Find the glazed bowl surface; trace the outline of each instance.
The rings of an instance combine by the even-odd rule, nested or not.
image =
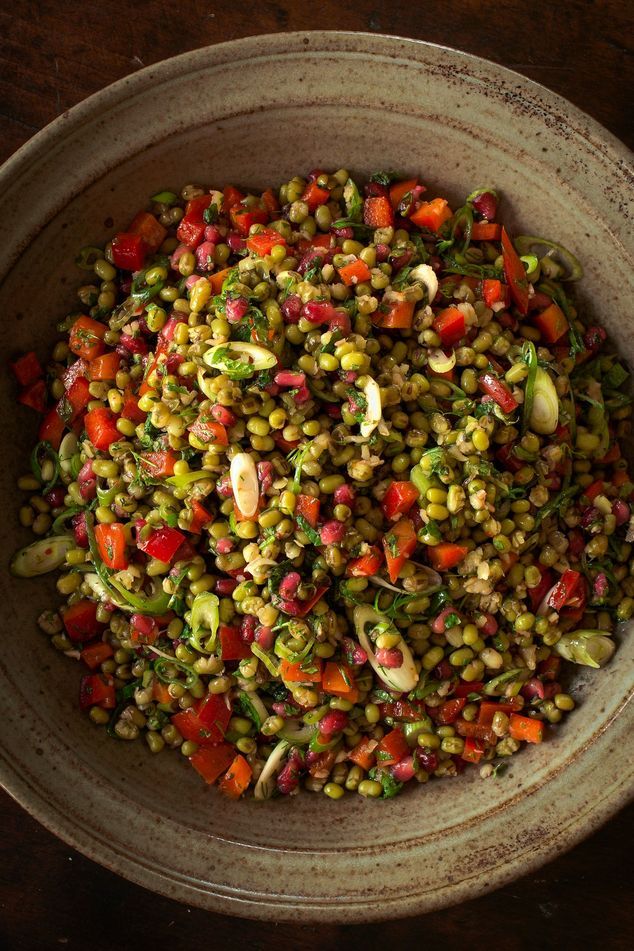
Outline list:
[[[458,203],[476,186],[491,185],[503,193],[510,230],[552,237],[572,249],[586,265],[580,293],[586,312],[604,322],[629,362],[634,365],[631,296],[634,250],[631,232],[632,169],[629,153],[616,139],[569,103],[517,74],[463,53],[414,41],[378,35],[319,32],[258,36],[187,53],[119,81],[62,116],[31,140],[0,171],[0,304],[3,322],[2,366],[19,351],[35,347],[43,358],[56,337],[55,324],[74,304],[74,288],[83,280],[73,263],[79,247],[102,243],[126,224],[152,193],[188,182],[264,187],[316,167],[346,167],[359,176],[383,168],[420,175],[430,189]],[[625,802],[632,789],[634,739],[631,706],[634,643],[624,630],[615,660],[603,671],[577,668],[571,686],[579,707],[544,743],[515,756],[503,778],[482,780],[474,769],[453,780],[428,783],[384,803],[349,796],[338,802],[308,794],[274,802],[229,802],[199,781],[178,756],[152,757],[145,745],[110,741],[77,711],[78,668],[54,652],[34,621],[57,597],[49,579],[18,581],[2,573],[3,649],[0,655],[1,723],[0,775],[7,790],[43,824],[85,854],[148,888],[215,911],[255,918],[352,922],[409,915],[465,900],[528,872],[593,831]],[[5,453],[1,474],[4,509],[1,531],[5,563],[30,538],[17,524],[16,482],[35,437],[34,416],[16,404],[12,382],[5,372],[1,380]]]

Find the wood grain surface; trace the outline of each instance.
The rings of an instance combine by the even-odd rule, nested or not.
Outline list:
[[[51,0],[0,0],[0,161],[7,158],[45,124],[104,85],[159,60],[212,43],[259,33],[323,28],[392,33],[455,47],[502,63],[564,95],[629,145],[634,147],[634,125],[632,121],[634,4],[629,0],[495,0],[430,0],[424,3],[413,0],[323,0],[319,3],[255,0],[225,4],[197,0],[121,2],[55,2]],[[415,943],[414,947],[534,949],[626,949],[634,944],[630,894],[634,879],[631,846],[634,807],[630,807],[576,848],[533,874],[493,893],[450,909],[415,918],[369,926],[270,926],[206,913],[149,893],[78,855],[41,827],[6,795],[0,795],[0,946],[15,951],[61,948],[95,950],[242,946],[249,949],[370,949]]]

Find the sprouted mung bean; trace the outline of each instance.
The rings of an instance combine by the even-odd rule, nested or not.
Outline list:
[[[43,414],[30,472],[17,483],[30,497],[20,509],[20,522],[40,537],[16,555],[11,568],[20,577],[61,569],[56,586],[67,602],[38,622],[56,648],[82,664],[79,703],[94,723],[122,741],[143,737],[151,753],[178,748],[205,780],[235,799],[250,789],[258,799],[309,788],[335,800],[352,790],[367,798],[391,798],[408,782],[458,774],[466,763],[480,763],[484,777],[526,743],[539,743],[576,703],[562,686],[564,661],[598,667],[611,659],[615,627],[634,613],[630,477],[619,447],[630,432],[629,372],[608,346],[603,328],[586,324],[567,293],[582,267],[570,252],[548,239],[509,235],[498,219],[498,197],[492,188],[475,189],[455,213],[440,196],[428,201],[422,184],[379,173],[361,188],[342,170],[297,177],[262,195],[186,185],[179,194],[164,191],[104,248],[85,247],[76,261],[88,276],[45,369],[32,352],[13,363],[22,402]]]

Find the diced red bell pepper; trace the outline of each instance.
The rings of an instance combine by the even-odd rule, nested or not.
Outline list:
[[[144,469],[146,469],[149,475],[158,478],[165,478],[174,475],[174,467],[179,458],[175,452],[171,450],[164,450],[166,451],[145,452],[140,455],[140,461]]]
[[[197,707],[192,707],[176,714],[171,717],[171,722],[185,739],[192,741],[203,747],[211,747],[223,741],[231,714],[231,712],[223,702],[222,707],[218,704],[214,704],[213,712],[217,714],[218,720],[210,719],[207,715],[204,721],[199,715]],[[207,695],[214,698],[220,695]]]
[[[393,209],[402,215],[407,212],[410,208],[400,208],[407,198],[418,185],[418,180],[414,178],[393,183],[389,189],[390,202]],[[406,203],[411,205],[411,197]]]
[[[166,564],[170,564],[176,553],[186,539],[186,536],[178,530],[165,525],[164,527],[157,529],[145,540],[138,541],[137,547],[148,555]]]
[[[503,302],[506,306],[508,303],[507,298],[508,286],[496,279],[485,278],[482,282],[482,293],[485,304],[490,308],[496,303]]]
[[[391,732],[387,733],[379,743],[376,749],[376,757],[377,765],[387,767],[395,764],[399,762],[411,752],[404,735],[400,729],[393,729]]]
[[[223,446],[228,446],[229,442],[227,431],[224,425],[208,415],[204,414],[197,418],[193,424],[188,427],[189,431],[204,444],[217,444]]]
[[[211,747],[202,747],[189,757],[189,761],[206,783],[213,784],[218,778],[230,765],[234,759],[235,751],[231,744],[222,743]]]
[[[270,214],[279,210],[280,207],[279,202],[274,192],[270,188],[262,192],[261,199],[264,206]]]
[[[340,278],[346,286],[352,286],[369,280],[371,276],[370,270],[365,262],[362,259],[358,258],[344,265],[338,269]]]
[[[389,486],[382,500],[381,505],[384,514],[387,519],[391,520],[400,515],[407,513],[419,498],[419,492],[415,485],[410,481],[394,481]]]
[[[18,397],[18,401],[22,404],[31,408],[40,413],[44,412],[46,408],[47,396],[46,382],[42,379],[38,379],[23,388]]]
[[[206,225],[201,216],[185,214],[179,223],[176,234],[179,241],[191,249],[195,249],[201,242],[203,238]]]
[[[588,498],[590,502],[594,502],[595,498],[604,491],[605,483],[601,478],[593,482],[584,490],[583,494]]]
[[[69,349],[76,355],[90,361],[101,355],[106,349],[103,339],[107,329],[106,325],[86,316],[80,316],[71,327],[69,334]]]
[[[566,569],[553,589],[548,599],[548,606],[558,612],[575,597],[577,596],[582,578],[580,573],[571,569]]]
[[[88,438],[95,448],[102,450],[107,450],[113,442],[121,439],[122,437],[116,427],[117,416],[108,408],[104,407],[87,412],[84,422],[85,427]]]
[[[383,536],[382,542],[390,580],[394,585],[402,567],[415,550],[417,543],[416,531],[412,521],[408,517],[403,517]]]
[[[569,329],[568,321],[564,313],[556,303],[552,302],[546,309],[542,311],[533,318],[535,324],[540,330],[543,340],[547,343],[555,343],[567,333]]]
[[[224,795],[233,800],[238,800],[248,787],[252,776],[252,768],[242,755],[238,754],[234,759],[222,780],[219,784],[219,789]]]
[[[376,229],[389,227],[394,224],[394,211],[389,197],[385,196],[372,196],[365,199],[363,207],[363,219],[366,226]]]
[[[300,199],[307,204],[311,215],[319,206],[328,202],[330,198],[330,191],[326,188],[322,188],[314,181],[309,183]]]
[[[273,247],[278,246],[285,246],[286,242],[282,235],[274,229],[270,228],[264,228],[261,232],[251,235],[247,238],[247,249],[258,256],[270,255]]]
[[[158,220],[154,215],[145,211],[139,211],[130,224],[128,228],[128,233],[140,235],[151,253],[156,253],[165,239],[167,234],[167,230]]]
[[[68,423],[73,422],[84,410],[92,398],[89,389],[89,383],[86,378],[80,376],[75,379],[65,394],[60,400],[57,405],[57,409],[60,416]]]
[[[412,703],[401,700],[378,704],[383,717],[388,716],[396,720],[407,722],[416,722],[421,720],[425,714],[424,704],[420,703]]]
[[[483,222],[474,222],[471,229],[471,240],[476,241],[498,241],[501,237],[502,227],[499,223]]]
[[[433,324],[433,328],[440,337],[442,346],[452,346],[460,340],[466,334],[465,316],[457,307],[448,307],[438,313],[434,319]]]
[[[437,233],[443,223],[453,217],[453,213],[450,208],[447,201],[442,198],[436,198],[429,202],[421,202],[418,207],[410,216],[410,220],[420,228],[424,228]]]
[[[251,657],[252,653],[249,645],[245,643],[241,636],[239,627],[231,625],[221,624],[218,631],[221,651],[220,651],[222,660],[227,661],[232,661],[245,659]]]
[[[88,646],[82,650],[80,654],[81,658],[90,670],[96,670],[104,662],[114,655],[114,651],[111,645],[103,641],[99,641]]]
[[[38,437],[40,441],[48,441],[56,451],[58,450],[63,435],[66,428],[66,424],[59,414],[56,407],[52,407],[44,417],[40,425],[38,433]]]
[[[544,722],[540,720],[514,713],[510,715],[509,730],[509,734],[513,739],[530,743],[542,743],[544,736]]]
[[[193,516],[188,529],[192,534],[199,534],[205,526],[213,520],[213,516],[197,499],[193,499],[190,504]]]
[[[388,299],[384,299],[372,316],[372,322],[378,327],[385,329],[409,329],[412,325],[415,306],[414,301],[406,299],[403,292],[391,291]]]
[[[520,314],[525,316],[528,312],[529,300],[528,281],[524,265],[517,253],[504,227],[502,229],[501,239],[502,243],[504,270],[507,282],[510,287],[511,295]]]
[[[440,571],[450,570],[462,561],[468,553],[469,547],[449,542],[442,542],[437,545],[428,547],[427,553],[430,563],[435,570]]]
[[[553,573],[547,569],[543,569],[541,575],[541,579],[538,585],[532,588],[527,588],[527,591],[531,606],[531,611],[536,611],[542,602],[544,598],[553,585],[554,581]]]
[[[222,210],[224,213],[228,213],[232,207],[239,204],[244,199],[245,195],[232,185],[228,185],[223,192],[223,199]]]
[[[127,419],[136,424],[142,423],[146,419],[147,413],[140,409],[138,403],[138,398],[132,394],[129,394],[124,397],[124,402],[120,414],[122,418]]]
[[[96,525],[94,532],[101,559],[107,567],[116,570],[122,570],[128,567],[129,562],[126,553],[126,537],[125,526],[121,523],[114,522],[109,524],[100,524]]]
[[[476,764],[479,763],[486,749],[484,742],[473,737],[468,737],[465,739],[463,751],[461,755],[463,760]]]
[[[87,371],[88,376],[91,381],[107,381],[114,380],[121,364],[121,356],[115,351],[111,351],[100,356],[90,361]]]
[[[69,607],[63,614],[62,619],[69,639],[74,642],[92,641],[104,630],[105,625],[97,621],[97,603],[87,599],[81,599]]]
[[[346,575],[349,577],[368,577],[376,574],[381,566],[383,559],[383,555],[380,549],[376,546],[370,546],[369,551],[365,554],[349,561],[346,566]]]
[[[148,249],[143,237],[139,234],[129,233],[124,233],[116,234],[112,241],[112,259],[115,267],[133,272],[142,270],[144,266]]]
[[[235,228],[242,237],[249,237],[250,229],[254,224],[266,224],[269,219],[268,212],[263,208],[259,208],[256,206],[244,206],[241,205],[230,208],[230,218]]]
[[[302,661],[292,662],[282,658],[279,665],[280,677],[284,683],[321,683],[322,677],[322,662],[320,658],[313,658],[310,663],[306,665],[307,670],[302,669]]]
[[[356,685],[354,674],[349,666],[342,662],[327,661],[325,665],[322,677],[322,688],[325,692],[348,700],[353,703],[357,702],[359,695],[359,691]]]
[[[85,710],[93,706],[98,706],[104,709],[114,709],[116,702],[116,695],[113,678],[97,674],[90,674],[82,677],[80,683],[79,703],[82,710]]]
[[[504,413],[512,413],[517,409],[518,404],[507,385],[498,379],[492,374],[487,372],[482,374],[479,379],[480,386],[484,392],[491,396],[494,401],[500,406]]]
[[[11,364],[11,368],[18,382],[21,386],[25,387],[37,380],[43,375],[43,369],[35,352],[30,350]]]
[[[522,467],[522,463],[513,452],[515,443],[508,443],[500,448],[496,453],[496,458],[504,468],[512,472],[518,472]]]
[[[438,707],[428,709],[430,716],[436,720],[436,722],[442,725],[449,725],[455,722],[465,706],[467,702],[466,698],[456,698],[444,702]]]
[[[468,697],[469,694],[481,692],[484,686],[484,682],[462,682],[457,684],[454,690],[454,696],[459,698]]]
[[[320,509],[320,500],[311,496],[300,494],[296,497],[295,516],[303,516],[311,527],[316,528],[319,519]]]
[[[376,762],[376,749],[378,746],[378,741],[369,737],[364,736],[348,755],[348,759],[365,771],[369,771]]]
[[[231,705],[228,694],[207,694],[196,706],[196,713],[204,727],[210,731],[212,742],[220,742],[224,737],[232,714]]]
[[[478,724],[485,728],[491,727],[495,713],[502,712],[508,715],[517,710],[522,702],[522,698],[510,698],[508,701],[502,702],[485,701],[480,704],[478,715]]]

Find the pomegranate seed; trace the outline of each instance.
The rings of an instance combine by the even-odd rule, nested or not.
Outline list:
[[[189,251],[188,246],[184,244],[180,244],[174,251],[170,257],[170,265],[172,269],[177,269],[178,263],[180,259],[185,253]]]
[[[457,613],[452,606],[444,607],[434,620],[431,626],[433,633],[440,634],[444,633],[445,629],[445,624],[446,618],[453,614]]]
[[[249,308],[249,303],[247,299],[243,297],[238,297],[233,299],[227,299],[225,307],[226,318],[229,323],[238,323],[245,315]]]
[[[482,614],[486,619],[484,624],[480,628],[481,633],[485,636],[492,636],[498,631],[498,623],[496,619],[492,614],[486,612]]]
[[[204,235],[205,240],[215,245],[216,244],[221,243],[223,239],[223,235],[220,229],[215,225],[209,225],[205,228]]]
[[[243,616],[240,626],[240,636],[245,643],[250,644],[255,640],[255,634],[257,622],[257,618],[253,615],[248,614]]]
[[[78,547],[84,548],[88,548],[88,539],[86,525],[85,513],[82,512],[72,518],[71,522],[75,541]]]
[[[615,517],[617,526],[625,524],[630,518],[630,506],[622,500],[618,499],[613,504],[612,509],[612,513]]]
[[[301,316],[302,304],[301,299],[297,294],[288,295],[281,305],[282,314],[286,323],[291,324],[297,324]]]
[[[340,377],[345,383],[350,384],[355,382],[359,375],[357,371],[340,371]]]
[[[279,593],[282,598],[287,599],[293,599],[301,582],[301,577],[298,572],[291,571],[281,580],[279,587]]]
[[[238,583],[236,579],[232,578],[221,578],[216,581],[214,590],[216,594],[223,596],[230,596],[237,586]]]
[[[45,501],[53,508],[57,508],[63,505],[66,493],[64,487],[57,487],[50,490],[44,497]]]
[[[214,260],[215,244],[211,240],[206,240],[197,247],[195,253],[198,270],[204,272],[211,272],[214,268],[215,264]],[[192,275],[197,281],[199,275]]]
[[[438,757],[436,753],[430,750],[423,748],[419,748],[417,752],[417,758],[418,762],[423,769],[428,772],[434,772],[438,765]]]
[[[326,406],[326,413],[332,418],[337,419],[341,419],[341,407],[335,404],[329,403]]]
[[[216,482],[216,490],[219,496],[223,498],[228,498],[232,496],[233,492],[229,475],[224,475]]]
[[[594,594],[599,598],[603,598],[608,593],[609,587],[609,583],[606,575],[601,571],[594,580],[593,587]]]
[[[399,782],[406,782],[412,779],[415,774],[413,755],[410,754],[394,765],[390,769],[392,776]]]
[[[271,627],[261,625],[255,629],[254,640],[265,650],[271,650],[273,647],[275,638]]]
[[[213,418],[225,426],[229,427],[233,426],[237,422],[237,418],[233,412],[227,408],[219,404],[215,404],[210,411]]]
[[[306,384],[301,385],[294,394],[294,401],[298,404],[303,404],[311,399],[311,393]]]
[[[246,247],[246,240],[235,232],[230,232],[226,238],[226,242],[234,254],[244,250]]]
[[[355,490],[351,485],[344,483],[336,488],[333,497],[335,504],[345,505],[351,507],[355,500],[356,496]]]
[[[341,542],[346,533],[346,526],[340,521],[334,519],[325,522],[320,531],[320,536],[322,544],[327,545],[336,544]]]
[[[257,473],[262,492],[268,491],[272,484],[274,476],[274,471],[272,463],[268,461],[262,461],[257,463]]]
[[[84,464],[79,473],[77,479],[81,496],[84,500],[89,501],[95,498],[97,485],[96,477],[93,472],[92,466],[92,462],[89,461]]]
[[[151,617],[136,613],[131,616],[131,621],[132,627],[144,636],[149,636],[153,634],[157,628],[156,621]]]
[[[329,322],[336,314],[335,309],[332,304],[326,301],[307,301],[302,308],[302,314],[310,323],[319,324]]]
[[[306,377],[303,372],[294,372],[286,370],[277,372],[273,381],[281,387],[286,387],[295,388],[300,387],[305,384]]]
[[[341,334],[342,337],[347,337],[351,332],[351,321],[348,314],[342,311],[336,311],[329,320],[329,330],[333,332],[338,330]]]
[[[382,666],[389,669],[393,669],[400,668],[403,663],[403,655],[400,649],[396,648],[391,648],[387,649],[383,648],[379,648],[376,652],[376,661]]]
[[[148,353],[149,349],[147,342],[140,337],[136,337],[126,334],[121,334],[119,341],[119,345],[132,354],[144,354]]]
[[[227,537],[218,539],[216,544],[217,554],[227,554],[231,552],[234,548],[234,544],[233,540]]]
[[[349,227],[337,228],[333,228],[332,231],[338,239],[343,240],[352,240],[354,237],[354,232],[353,228],[348,226]]]
[[[367,654],[364,649],[359,646],[355,641],[348,637],[344,637],[342,640],[342,644],[348,663],[355,665],[361,665],[367,662],[368,658]]]
[[[497,198],[492,192],[485,192],[473,199],[471,203],[476,211],[483,217],[489,221],[493,221],[497,213]]]
[[[323,718],[319,721],[319,731],[326,736],[330,736],[343,730],[348,724],[349,719],[347,714],[343,711],[334,709],[325,714]]]
[[[381,243],[376,245],[376,259],[379,264],[385,262],[388,258],[391,250],[389,245]]]
[[[545,696],[544,684],[537,678],[532,678],[525,683],[521,690],[521,694],[525,699],[529,700],[536,698],[543,700]]]

